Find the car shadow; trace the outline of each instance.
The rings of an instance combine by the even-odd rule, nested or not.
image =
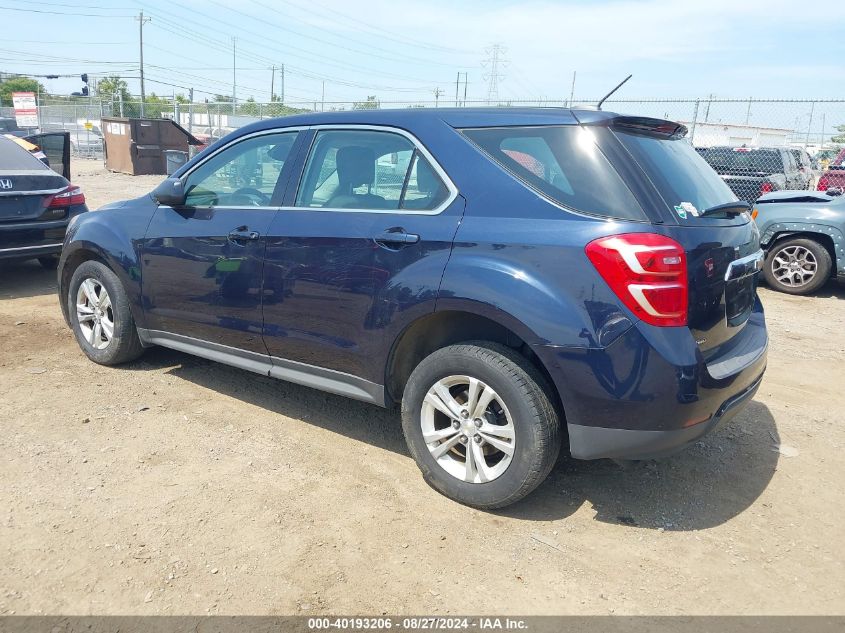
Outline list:
[[[35,260],[20,261],[16,260],[0,260],[0,300],[5,299],[34,297],[49,294],[55,294],[57,290],[57,274],[55,270],[46,270]]]
[[[546,481],[523,501],[500,512],[504,515],[539,521],[555,520],[573,514],[586,500],[592,507],[597,521],[644,528],[681,531],[705,529],[725,523],[748,508],[765,490],[777,469],[779,437],[773,416],[764,404],[753,401],[724,427],[708,435],[679,453],[663,459],[620,464],[610,460],[583,461],[562,457]]]
[[[545,482],[522,501],[494,514],[532,521],[550,521],[565,518],[579,510],[586,502],[592,506],[596,520],[631,527],[669,530],[697,530],[720,525],[741,513],[753,503],[766,488],[777,467],[779,438],[774,419],[766,406],[754,401],[723,429],[711,434],[674,456],[656,461],[647,461],[621,465],[609,460],[581,461],[562,456]],[[265,377],[164,348],[151,348],[140,360],[127,366],[131,370],[169,369],[168,374],[250,404],[410,458],[403,436],[398,413],[294,384]],[[419,476],[416,468],[409,464],[409,476]]]

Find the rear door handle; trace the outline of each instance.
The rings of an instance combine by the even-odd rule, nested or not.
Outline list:
[[[228,239],[233,242],[238,243],[247,241],[251,241],[259,239],[260,235],[258,232],[249,230],[247,226],[243,226],[228,232]]]
[[[389,229],[375,236],[375,241],[380,244],[390,245],[390,246],[395,248],[397,246],[415,244],[420,241],[420,236],[417,234],[408,233],[401,229]]]

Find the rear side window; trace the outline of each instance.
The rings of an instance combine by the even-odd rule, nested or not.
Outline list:
[[[737,200],[730,188],[708,165],[686,139],[682,138],[669,139],[625,132],[616,131],[617,136],[623,144],[647,173],[664,200],[673,208],[689,202],[699,211]],[[681,213],[685,213],[685,207],[681,207]]]
[[[599,148],[592,130],[576,126],[542,126],[475,129],[465,129],[461,133],[513,175],[546,197],[568,208],[592,215],[633,220],[646,220],[646,215],[626,184]]]

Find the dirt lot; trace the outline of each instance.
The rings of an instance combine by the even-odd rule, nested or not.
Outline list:
[[[157,348],[126,368],[108,369],[86,361],[61,319],[53,275],[29,263],[0,266],[0,561],[0,614],[252,614],[341,613],[686,614],[707,613],[832,614],[845,612],[843,489],[845,434],[845,291],[832,285],[812,299],[793,298],[762,289],[772,339],[768,373],[755,402],[727,428],[671,459],[623,469],[611,462],[561,462],[544,485],[523,502],[503,512],[485,513],[459,506],[426,487],[404,447],[397,415],[380,409]],[[79,162],[73,180],[84,187],[92,206],[147,191],[161,178],[106,175],[95,163]]]

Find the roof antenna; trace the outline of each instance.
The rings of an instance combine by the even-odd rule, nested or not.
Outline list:
[[[626,78],[617,85],[608,93],[601,99],[599,101],[596,106],[597,110],[601,110],[601,107],[603,103],[629,80],[630,80],[633,74],[629,74]]]

